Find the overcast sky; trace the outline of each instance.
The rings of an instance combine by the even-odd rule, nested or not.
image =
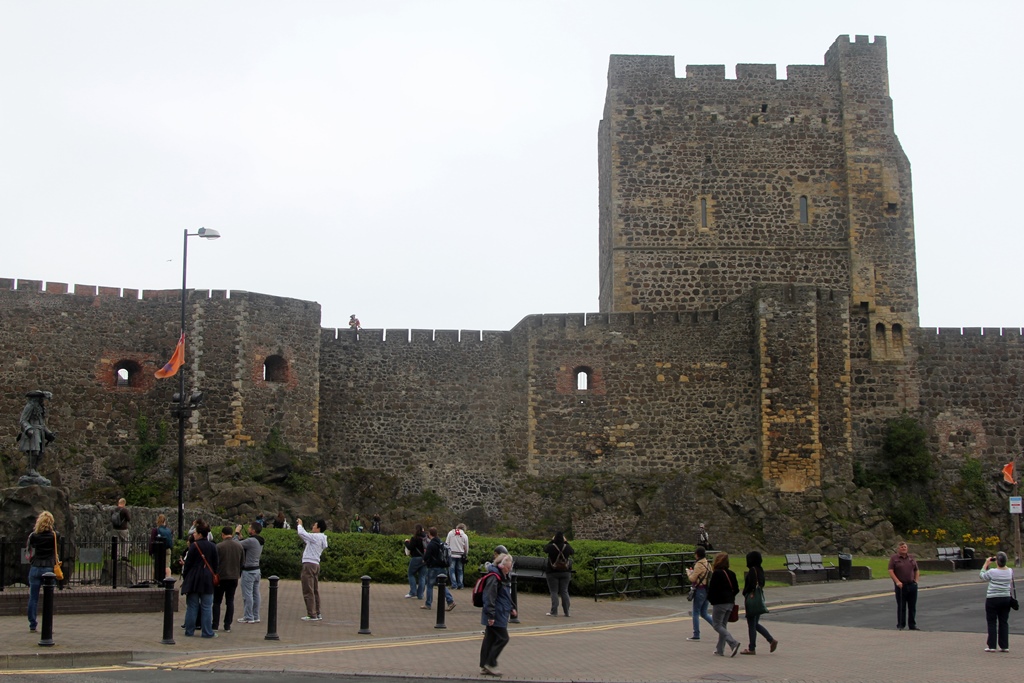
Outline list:
[[[324,327],[343,327],[354,312],[366,327],[507,330],[528,314],[598,311],[598,212],[597,127],[602,114],[609,54],[673,54],[680,77],[688,64],[724,64],[731,79],[737,63],[777,63],[782,78],[787,64],[823,64],[824,53],[839,34],[886,35],[896,130],[913,167],[921,326],[1024,326],[1020,278],[1024,233],[1018,201],[1022,158],[1020,56],[1021,2],[822,2],[587,0],[436,2],[96,1],[0,0],[0,276],[139,289],[180,289],[183,229],[216,228],[222,240],[189,239],[188,285],[200,289],[245,290],[318,301]]]

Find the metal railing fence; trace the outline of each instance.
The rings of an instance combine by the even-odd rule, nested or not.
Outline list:
[[[57,584],[60,589],[79,586],[99,586],[116,588],[157,585],[163,580],[165,572],[165,549],[161,541],[154,549],[154,555],[150,555],[150,542],[148,534],[131,536],[129,541],[120,540],[116,535],[88,537],[78,536],[73,547],[66,537],[61,537],[58,546],[65,579]],[[5,537],[0,537],[0,591],[17,584],[27,585],[30,562],[25,551],[25,541],[15,542]]]
[[[693,552],[594,557],[591,562],[594,575],[595,601],[601,597],[634,595],[657,592],[665,593],[678,590],[687,593],[690,584],[687,578],[687,569],[692,567],[695,559]]]

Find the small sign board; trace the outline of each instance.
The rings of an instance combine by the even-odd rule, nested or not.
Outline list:
[[[1022,504],[1022,500],[1024,497],[1018,496],[1009,496],[1010,514],[1022,514],[1022,507],[1024,507],[1024,504]]]

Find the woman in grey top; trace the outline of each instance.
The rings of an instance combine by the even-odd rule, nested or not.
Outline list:
[[[985,604],[988,633],[986,652],[996,652],[997,644],[1000,652],[1009,652],[1008,643],[1008,619],[1010,607],[1013,578],[1013,570],[1007,567],[1007,555],[1003,552],[998,552],[996,556],[987,558],[980,573],[980,579],[988,581]],[[994,560],[998,567],[990,569],[990,565]]]

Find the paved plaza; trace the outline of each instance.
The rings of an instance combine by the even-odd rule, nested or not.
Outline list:
[[[922,682],[987,681],[1006,677],[1020,665],[1024,647],[1017,635],[1011,635],[1011,653],[984,654],[983,617],[976,633],[934,631],[918,632],[787,623],[781,615],[799,605],[891,595],[891,581],[879,580],[770,588],[767,595],[772,613],[762,619],[782,645],[771,655],[763,642],[756,656],[715,657],[715,633],[704,624],[700,642],[686,641],[691,632],[690,604],[681,596],[628,600],[573,599],[571,618],[545,616],[550,601],[544,594],[520,594],[521,623],[510,627],[511,641],[499,662],[506,680],[547,681],[751,681]],[[0,676],[48,668],[147,666],[228,671],[293,671],[479,680],[480,610],[472,607],[468,588],[454,593],[458,607],[445,615],[447,629],[435,629],[436,611],[419,610],[420,601],[404,599],[404,585],[371,586],[370,635],[359,635],[359,584],[322,583],[323,622],[302,622],[303,609],[299,582],[282,581],[279,589],[278,641],[266,641],[266,617],[262,624],[233,624],[232,631],[211,639],[187,638],[179,627],[184,609],[175,614],[175,645],[162,645],[162,614],[54,615],[54,647],[39,647],[39,634],[29,633],[25,617],[0,617]],[[923,577],[921,603],[923,611],[930,591],[957,584],[977,582],[977,611],[981,614],[984,590],[974,571]],[[746,645],[746,624],[742,618],[730,631]],[[269,585],[264,580],[264,612]]]

